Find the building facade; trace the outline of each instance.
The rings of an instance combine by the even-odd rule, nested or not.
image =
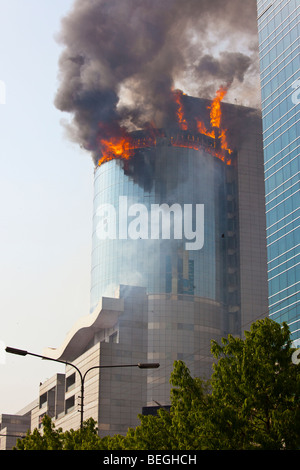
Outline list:
[[[280,322],[285,321],[289,324],[292,339],[300,342],[300,180],[299,176],[300,164],[300,66],[299,57],[300,35],[300,6],[298,0],[258,0],[258,23],[260,62],[262,109],[265,180],[267,235],[269,302],[270,318]]]
[[[134,153],[130,160],[114,159],[95,168],[91,292],[91,312],[76,322],[60,347],[43,351],[45,356],[69,362],[64,376],[56,376],[41,385],[38,403],[31,411],[31,428],[38,427],[44,413],[51,413],[56,425],[65,429],[78,428],[80,424],[81,379],[74,366],[86,375],[83,418],[95,418],[101,436],[126,433],[128,428],[139,425],[138,414],[151,412],[157,407],[170,405],[170,377],[175,360],[183,360],[193,376],[208,378],[212,372],[211,340],[219,341],[230,333],[240,337],[252,322],[268,315],[267,263],[261,116],[257,110],[224,103],[222,107],[222,119],[230,147],[226,150],[220,148],[220,139],[195,130],[192,125],[185,130],[170,126],[154,138],[143,131],[133,134]],[[205,122],[209,101],[186,97],[185,108],[191,123],[198,113]],[[160,363],[160,368],[142,369],[136,367],[138,363]]]
[[[118,160],[112,160],[98,167],[95,172],[94,218],[92,266],[91,307],[92,312],[102,296],[113,296],[116,288],[121,284],[146,287],[148,294],[169,294],[205,297],[225,304],[225,284],[228,279],[224,275],[225,263],[226,241],[220,236],[226,232],[226,164],[203,149],[197,149],[171,146],[171,137],[163,137],[154,148],[138,152],[129,168],[124,169]]]

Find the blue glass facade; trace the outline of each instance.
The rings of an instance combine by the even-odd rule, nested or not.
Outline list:
[[[300,164],[299,149],[300,121],[299,117],[300,97],[300,70],[299,65],[300,25],[299,27],[300,5],[298,0],[257,0],[261,85],[263,130],[266,205],[269,297],[269,310],[271,318],[280,322],[285,321],[289,324],[293,340],[300,339],[300,181],[299,174]]]
[[[95,169],[94,212],[91,286],[91,310],[94,309],[102,296],[114,296],[115,291],[120,284],[145,287],[148,294],[171,294],[202,297],[224,303],[225,299],[224,277],[226,247],[222,234],[226,233],[226,193],[225,178],[226,164],[205,150],[171,146],[162,142],[154,148],[140,151],[128,165],[126,161],[112,160]],[[157,238],[152,236],[153,224],[153,208],[164,204],[169,208],[178,208],[182,217],[182,237],[175,237],[175,218],[171,225],[169,238],[167,232],[165,239],[161,229]],[[187,221],[187,206],[191,212],[191,234],[186,233],[184,225]],[[138,222],[143,212],[148,217],[146,233]],[[121,218],[125,225],[126,233],[120,233]],[[134,224],[134,233],[130,235],[130,223]],[[162,217],[159,228],[162,229]]]

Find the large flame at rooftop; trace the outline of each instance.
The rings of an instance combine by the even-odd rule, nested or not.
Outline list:
[[[152,124],[151,129],[146,131],[149,137],[142,139],[135,139],[129,131],[124,128],[119,127],[115,128],[106,128],[105,133],[105,137],[101,137],[99,141],[99,149],[101,156],[98,161],[98,166],[108,161],[115,159],[129,160],[134,155],[136,150],[148,146],[156,146],[156,137],[162,136],[164,131],[157,128]],[[208,106],[210,121],[209,130],[205,125],[203,121],[196,117],[196,133],[202,135],[206,136],[212,139],[206,146],[208,151],[213,155],[229,164],[232,162],[228,157],[232,152],[228,145],[227,138],[227,129],[222,128],[222,116],[221,103],[227,92],[226,87],[221,86],[217,91],[215,97]],[[179,133],[171,137],[170,144],[174,146],[192,148],[198,150],[203,145],[203,141],[195,138],[195,132],[192,125],[185,116],[184,107],[182,99],[185,94],[180,90],[176,89],[171,91],[172,99],[176,106],[175,117],[179,131],[190,132],[191,138],[185,138]],[[98,127],[102,127],[101,122]]]

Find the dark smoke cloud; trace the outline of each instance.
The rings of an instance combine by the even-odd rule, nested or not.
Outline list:
[[[171,90],[179,85],[187,93],[192,93],[199,97],[212,98],[219,86],[225,82],[231,84],[231,89],[237,92],[241,102],[243,90],[253,90],[253,79],[257,71],[256,0],[99,0],[77,0],[68,16],[64,18],[58,40],[64,45],[59,65],[59,87],[54,103],[59,110],[69,113],[71,119],[68,129],[72,139],[91,152],[96,163],[99,157],[99,138],[109,138],[112,131],[125,124],[129,129],[138,129],[152,122],[158,127],[162,127],[174,111]]]
[[[235,78],[239,81],[243,82],[245,74],[251,64],[251,58],[248,56],[239,52],[221,52],[219,58],[216,58],[209,55],[206,55],[201,58],[196,68],[200,78],[208,78],[212,76],[220,79],[227,83],[231,84]]]

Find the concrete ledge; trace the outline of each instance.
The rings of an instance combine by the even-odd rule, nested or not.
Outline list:
[[[102,298],[94,312],[85,316],[80,318],[74,325],[59,348],[45,348],[42,355],[58,360],[71,361],[82,354],[90,341],[91,341],[96,332],[100,330],[113,327],[117,322],[119,317],[124,311],[124,299],[106,298]]]

